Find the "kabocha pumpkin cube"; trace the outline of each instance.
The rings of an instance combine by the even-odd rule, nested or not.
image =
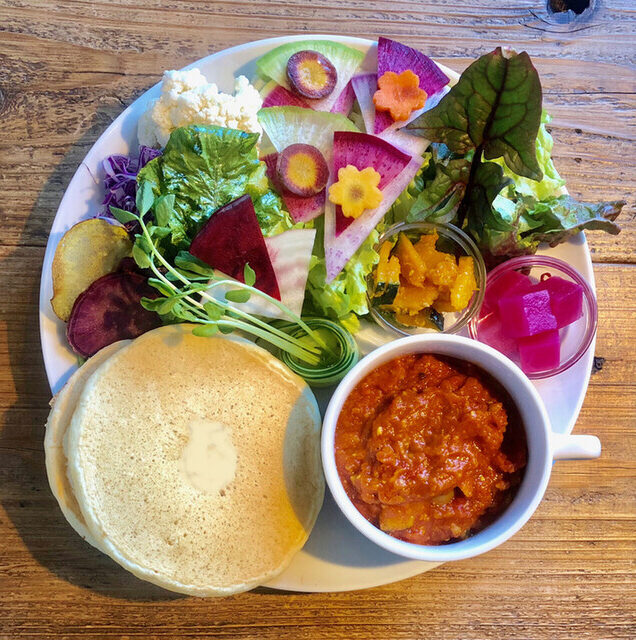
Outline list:
[[[393,310],[397,313],[405,313],[415,315],[424,308],[432,306],[438,294],[437,287],[429,285],[418,287],[403,282],[400,286],[392,305]]]
[[[433,305],[434,309],[442,313],[447,313],[456,312],[450,300],[450,289],[442,289],[439,294]]]
[[[443,254],[436,249],[436,244],[439,238],[437,232],[422,235],[414,246],[415,249],[426,265],[427,269],[431,269],[435,267],[439,261],[440,257]]]
[[[377,304],[384,305],[391,304],[396,296],[400,283],[400,275],[401,269],[399,261],[396,256],[389,256],[393,247],[391,242],[385,241],[380,248],[380,258],[374,274],[375,285],[374,296],[377,300]]]
[[[440,252],[440,257],[437,263],[433,268],[429,268],[427,275],[427,279],[434,284],[438,286],[451,287],[457,278],[458,271],[458,267],[454,256]]]
[[[401,233],[397,245],[396,254],[399,260],[402,270],[401,275],[411,284],[417,286],[424,284],[426,273],[426,266],[423,260],[415,250],[413,245],[407,236]]]
[[[557,328],[557,323],[550,306],[550,294],[545,290],[529,292],[525,294],[505,297],[498,301],[499,315],[502,320],[504,334],[512,338],[521,338],[531,336]]]
[[[420,327],[442,331],[444,330],[444,318],[442,314],[437,311],[432,307],[425,309],[414,315],[403,313],[395,313],[395,317],[396,321],[406,326],[415,327]]]
[[[474,292],[477,288],[474,271],[474,265],[472,257],[466,256],[461,256],[458,262],[458,272],[457,277],[450,290],[450,303],[455,311],[461,311],[469,304]]]
[[[559,333],[557,329],[553,329],[535,335],[518,339],[518,344],[521,368],[525,373],[532,373],[542,371],[551,370],[557,367],[560,361],[560,344]]]

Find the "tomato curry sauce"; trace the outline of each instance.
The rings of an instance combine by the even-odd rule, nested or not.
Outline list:
[[[366,519],[390,535],[409,542],[430,545],[461,539],[482,528],[507,506],[520,480],[526,461],[525,435],[516,407],[501,385],[478,367],[459,360],[425,354],[401,356],[377,368],[360,381],[344,403],[335,431],[335,454],[338,473],[349,498]]]

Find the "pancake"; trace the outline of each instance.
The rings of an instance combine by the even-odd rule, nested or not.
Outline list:
[[[89,532],[67,476],[67,460],[63,448],[63,439],[70,422],[78,400],[88,379],[109,357],[130,343],[130,340],[123,340],[105,347],[84,363],[70,378],[62,389],[52,400],[52,409],[47,420],[44,444],[47,476],[52,491],[67,521],[81,537],[93,546],[101,550],[98,543],[93,539]]]
[[[319,449],[320,415],[311,389],[271,354],[253,343],[234,337],[199,338],[192,335],[191,326],[175,325],[148,332],[109,359],[87,382],[79,400],[65,442],[71,484],[90,533],[110,557],[137,576],[171,590],[198,596],[219,596],[244,591],[267,582],[284,570],[310,534],[322,503],[324,488]]]

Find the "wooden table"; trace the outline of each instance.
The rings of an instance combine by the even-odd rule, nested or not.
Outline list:
[[[3,287],[0,340],[0,503],[0,638],[320,638],[595,639],[636,637],[634,571],[635,539],[636,295],[636,222],[634,218],[636,112],[634,0],[604,0],[590,18],[571,25],[553,24],[543,1],[327,0],[296,2],[233,0],[208,2],[0,0],[0,264]],[[178,68],[212,52],[249,40],[301,32],[393,37],[416,46],[459,71],[475,57],[502,42],[530,52],[542,76],[546,106],[554,116],[555,160],[573,196],[591,200],[627,199],[620,237],[588,233],[594,260],[600,312],[597,355],[605,360],[601,371],[594,374],[576,430],[599,435],[604,453],[598,461],[557,464],[543,504],[526,527],[510,541],[485,556],[444,566],[410,580],[366,591],[325,594],[288,594],[262,590],[212,602],[177,596],[140,582],[77,538],[62,516],[46,484],[42,443],[49,397],[39,345],[37,305],[41,263],[48,232],[61,197],[79,162],[106,126],[143,91],[156,82],[165,68]]]

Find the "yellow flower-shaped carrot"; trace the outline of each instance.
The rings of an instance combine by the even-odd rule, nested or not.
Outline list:
[[[377,111],[388,111],[395,121],[406,121],[413,111],[424,107],[427,97],[427,93],[419,87],[419,77],[412,71],[407,69],[398,75],[394,72],[388,71],[378,78],[378,89],[375,93],[373,99]]]
[[[338,181],[329,188],[329,199],[332,203],[341,205],[343,216],[357,218],[367,209],[373,209],[379,206],[383,198],[382,193],[378,187],[381,177],[379,173],[370,166],[361,171],[351,164],[338,170]]]

